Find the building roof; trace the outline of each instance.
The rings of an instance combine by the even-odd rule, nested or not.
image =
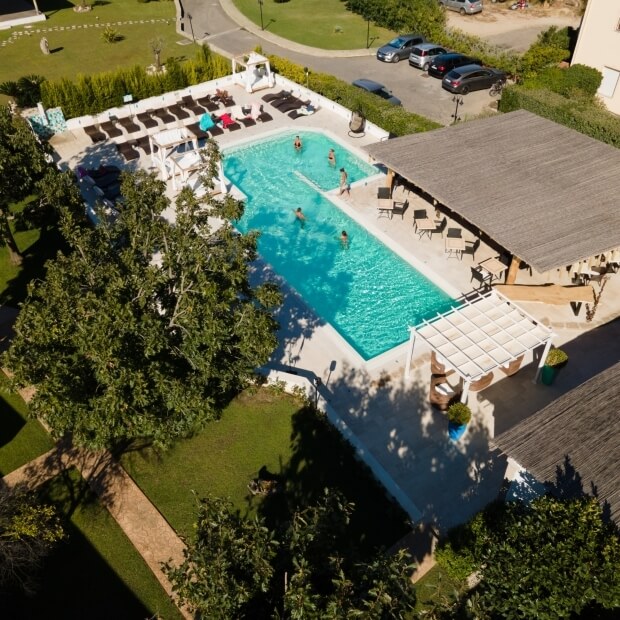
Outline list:
[[[537,321],[522,310],[515,304],[495,291],[461,299],[462,304],[428,321],[423,322],[414,328],[415,335],[421,337],[438,355],[440,359],[467,381],[476,381],[501,366],[507,367],[509,363],[531,350],[546,344],[553,335],[550,329]]]
[[[541,482],[558,483],[558,472],[564,469],[567,460],[581,478],[583,492],[591,494],[595,488],[597,499],[609,505],[611,518],[620,526],[620,430],[618,420],[620,408],[620,362],[570,391],[493,440],[493,444],[531,473]]]
[[[541,273],[620,247],[620,211],[619,207],[620,150],[568,128],[523,110],[519,110],[423,133],[408,135],[364,147],[369,154],[425,192]]]

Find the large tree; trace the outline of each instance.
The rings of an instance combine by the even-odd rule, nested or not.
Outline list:
[[[475,519],[470,528],[473,533],[473,555],[480,569],[481,581],[470,597],[469,604],[477,619],[553,619],[574,617],[592,607],[615,609],[620,607],[620,541],[614,528],[603,520],[601,507],[597,500],[590,498],[559,500],[552,497],[541,497],[527,506],[516,502],[493,508]]]
[[[57,437],[70,433],[76,443],[96,448],[117,446],[139,438],[162,446],[199,428],[205,421],[216,418],[226,399],[253,377],[254,369],[266,362],[275,345],[276,324],[271,312],[281,299],[277,288],[269,282],[253,288],[249,281],[250,264],[256,257],[256,233],[239,235],[227,220],[241,216],[243,205],[229,196],[220,201],[208,196],[200,203],[188,188],[176,200],[176,224],[170,224],[161,214],[170,207],[164,183],[143,172],[125,176],[121,187],[125,202],[116,218],[101,208],[99,226],[90,229],[77,222],[69,209],[63,211],[60,227],[71,251],[48,264],[46,280],[32,285],[15,327],[16,335],[6,359],[19,385],[33,385],[37,388],[30,407],[33,414],[43,419]],[[204,182],[211,185],[219,155],[214,144],[210,144]],[[212,228],[212,218],[222,225]]]
[[[410,580],[412,568],[404,551],[391,555],[380,552],[371,557],[362,558],[348,541],[347,530],[349,519],[354,507],[336,492],[326,491],[325,497],[316,504],[296,512],[290,521],[276,530],[270,530],[262,519],[249,520],[232,511],[229,502],[212,497],[201,501],[195,539],[189,544],[183,564],[177,567],[167,566],[166,571],[180,600],[201,617],[217,620],[251,618],[255,620],[271,618],[294,618],[316,620],[347,618],[394,619],[409,617],[415,605],[415,592]]]
[[[35,494],[21,486],[11,487],[0,487],[0,588],[17,587],[29,593],[33,592],[36,584],[37,572],[53,546],[65,536],[58,516],[54,508],[37,502]]]
[[[0,106],[0,236],[1,242],[6,244],[9,250],[11,262],[18,265],[21,261],[19,250],[15,242],[9,223],[11,215],[9,207],[12,203],[20,201],[34,191],[36,182],[43,177],[45,173],[50,167],[49,159],[45,149],[36,137],[24,119],[11,113],[7,106]]]

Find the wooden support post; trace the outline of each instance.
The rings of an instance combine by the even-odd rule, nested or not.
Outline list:
[[[390,188],[391,189],[393,185],[395,173],[392,169],[388,169],[388,171],[386,177],[386,186]]]
[[[507,275],[505,283],[510,285],[515,283],[517,275],[521,260],[515,255],[513,255],[512,260]]]

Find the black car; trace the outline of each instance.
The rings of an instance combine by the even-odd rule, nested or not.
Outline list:
[[[453,93],[465,95],[471,91],[489,89],[499,81],[506,79],[507,75],[504,71],[488,67],[484,67],[474,64],[470,64],[454,69],[445,75],[442,81],[442,88]]]
[[[376,57],[383,62],[396,63],[409,57],[412,47],[425,41],[425,38],[421,35],[409,34],[400,35],[388,43],[377,50]]]
[[[470,64],[481,64],[479,60],[470,57],[459,53],[446,53],[438,56],[433,59],[428,70],[429,75],[439,78],[443,78],[445,74],[455,68]]]

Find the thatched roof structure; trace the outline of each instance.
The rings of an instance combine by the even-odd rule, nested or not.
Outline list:
[[[620,526],[620,424],[619,420],[620,404],[620,366],[619,362],[559,398],[493,440],[493,444],[532,474],[541,482],[558,486],[558,472],[563,478],[567,462],[580,478],[581,487],[586,494],[593,494],[593,490],[601,503],[608,504],[611,518]]]
[[[404,136],[364,147],[368,153],[454,212],[541,273],[564,266],[620,246],[620,150],[526,111],[521,110],[422,133]]]

